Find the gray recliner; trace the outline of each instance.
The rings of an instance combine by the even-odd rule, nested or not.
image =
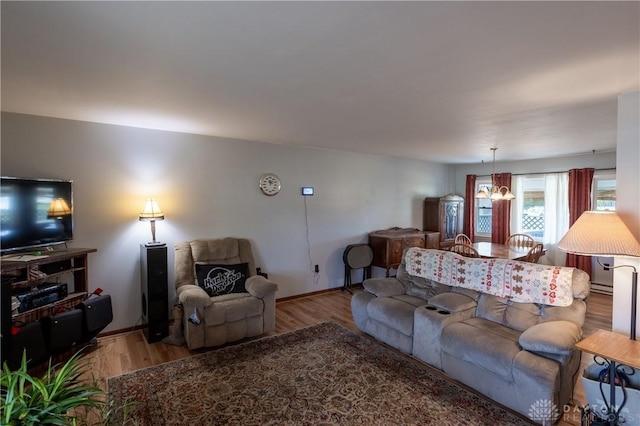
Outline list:
[[[175,253],[175,280],[176,292],[184,312],[183,318],[184,336],[189,349],[216,346],[250,337],[262,335],[275,329],[275,294],[278,288],[277,284],[256,273],[255,263],[249,239],[224,238],[222,239],[200,239],[176,244],[174,248]],[[233,265],[247,263],[246,292],[210,296],[197,282],[195,268],[197,263],[202,264]]]

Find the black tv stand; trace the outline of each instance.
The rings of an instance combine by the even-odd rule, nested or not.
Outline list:
[[[12,251],[4,252],[0,257],[1,260],[4,261],[21,260],[22,257],[27,256],[45,256],[49,255],[68,251],[69,249],[67,242],[60,243],[27,249],[23,249]],[[64,248],[55,248],[57,247],[61,247],[64,246]]]
[[[11,348],[11,327],[13,323],[25,325],[51,315],[57,307],[71,308],[86,299],[88,288],[88,254],[98,251],[92,248],[68,248],[64,250],[57,250],[45,252],[38,255],[31,251],[24,254],[14,253],[3,257],[0,265],[1,269],[1,278],[0,307],[1,316],[0,333],[0,362],[4,363],[8,359]],[[13,315],[11,307],[11,297],[13,293],[22,289],[30,289],[47,280],[54,280],[66,274],[73,274],[73,291],[69,290],[68,295],[61,300],[20,313]]]

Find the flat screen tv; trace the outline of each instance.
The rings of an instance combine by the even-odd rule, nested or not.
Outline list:
[[[38,179],[7,177],[1,177],[0,206],[0,249],[1,253],[63,243],[73,239],[73,202],[72,181],[66,180]],[[69,210],[61,212],[59,209],[51,211],[52,200],[64,199]],[[58,205],[65,205],[58,200]]]

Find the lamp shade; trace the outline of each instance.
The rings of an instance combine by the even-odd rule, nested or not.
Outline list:
[[[71,210],[65,199],[61,198],[57,198],[52,200],[47,213],[48,218],[60,218],[64,216],[67,216],[71,214]]]
[[[489,191],[487,187],[483,187],[476,193],[475,198],[478,199],[489,199]]]
[[[164,220],[164,214],[155,200],[151,198],[146,200],[143,208],[139,215],[139,220],[143,221]]]
[[[569,253],[594,256],[631,256],[640,257],[640,244],[635,238],[616,212],[604,211],[585,211],[571,227],[557,245],[559,249]]]

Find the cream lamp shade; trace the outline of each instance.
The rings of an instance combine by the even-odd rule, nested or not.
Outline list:
[[[139,215],[139,220],[142,221],[160,220],[164,220],[164,214],[160,208],[158,204],[153,198],[150,198],[145,201],[145,203]]]
[[[61,198],[57,198],[52,200],[47,212],[47,218],[61,218],[67,216],[71,214],[71,209],[65,199]]]
[[[640,257],[640,244],[635,238],[616,212],[606,211],[585,211],[571,227],[567,233],[560,241],[557,246],[560,250],[573,254],[595,256],[629,256]]]

